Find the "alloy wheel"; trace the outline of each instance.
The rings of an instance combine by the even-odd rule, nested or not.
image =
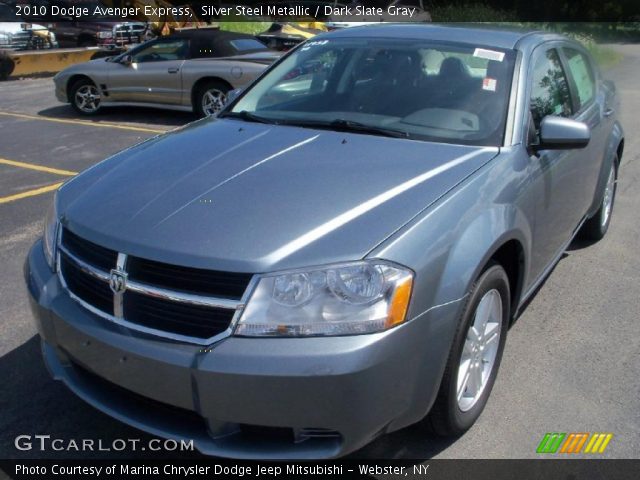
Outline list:
[[[503,320],[502,299],[498,290],[492,289],[482,297],[476,308],[472,322],[467,333],[458,368],[457,381],[457,399],[460,410],[465,412],[471,409],[481,396],[487,384],[496,363],[496,358],[500,341],[500,334]]]
[[[226,102],[226,94],[222,91],[218,89],[212,89],[205,92],[202,98],[202,109],[203,113],[207,116],[211,116],[215,115],[221,111],[224,106]]]
[[[606,187],[605,189],[602,207],[601,224],[603,226],[607,225],[610,217],[613,206],[613,202],[615,190],[615,166],[612,165],[607,181]]]
[[[96,85],[83,85],[75,92],[75,102],[79,110],[88,113],[94,113],[99,109],[101,97]]]

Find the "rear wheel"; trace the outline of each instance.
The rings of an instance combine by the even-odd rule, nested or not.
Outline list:
[[[89,37],[82,37],[78,39],[78,47],[82,48],[96,46],[97,42],[93,39]]]
[[[76,81],[71,88],[70,95],[71,104],[76,111],[84,115],[94,115],[100,110],[101,104],[101,95],[96,85],[92,81],[87,78]]]
[[[583,237],[589,240],[596,241],[601,240],[607,233],[610,224],[614,203],[616,190],[617,170],[618,158],[617,156],[612,160],[607,179],[602,200],[599,208],[595,215],[586,221],[580,232]]]
[[[194,97],[194,111],[201,117],[213,116],[218,114],[222,110],[226,103],[227,94],[231,90],[229,86],[219,81],[211,80],[213,81],[208,81],[199,86]]]
[[[461,435],[474,424],[485,407],[497,375],[505,343],[510,314],[510,292],[508,278],[502,266],[493,262],[481,275],[472,288],[458,327],[436,401],[429,415],[430,425],[437,434],[448,436]]]

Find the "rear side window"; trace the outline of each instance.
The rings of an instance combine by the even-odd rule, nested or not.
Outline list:
[[[236,39],[229,42],[236,50],[240,52],[256,50],[265,50],[268,48],[264,44],[257,40],[251,39]]]
[[[570,117],[573,113],[567,79],[564,72],[556,49],[551,49],[539,58],[534,66],[531,101],[531,111],[536,129],[539,129],[540,123],[545,116],[552,115],[566,117]]]
[[[595,95],[595,83],[594,74],[588,59],[584,54],[574,49],[564,47],[563,51],[567,59],[568,70],[575,83],[579,102],[579,109],[581,109],[586,105],[591,102]]]

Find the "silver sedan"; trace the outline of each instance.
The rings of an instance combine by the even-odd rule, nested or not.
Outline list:
[[[152,40],[118,56],[98,59],[72,66],[57,74],[54,78],[56,96],[61,102],[69,103],[81,114],[92,115],[109,105],[147,106],[192,111],[201,116],[215,115],[225,105],[227,93],[231,90],[244,87],[251,82],[271,63],[281,55],[266,47],[253,36],[210,29],[198,29],[185,31],[169,36]]]

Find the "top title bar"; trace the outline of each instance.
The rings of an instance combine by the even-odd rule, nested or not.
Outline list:
[[[242,21],[308,21],[377,22],[518,22],[541,21],[640,22],[640,3],[636,0],[618,0],[614,2],[603,2],[599,0],[558,0],[551,2],[538,0],[192,0],[0,0],[0,21],[53,21],[112,20],[133,19],[143,21],[173,20],[187,22],[211,22],[223,20]]]

